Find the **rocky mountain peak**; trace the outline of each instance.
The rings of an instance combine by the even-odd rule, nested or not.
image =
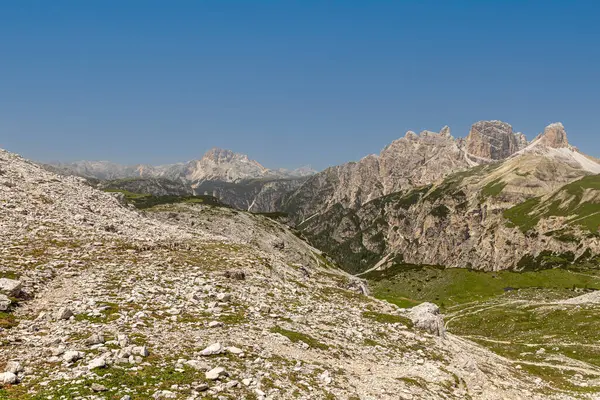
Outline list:
[[[518,142],[511,125],[501,121],[493,120],[491,121],[480,121],[473,124],[466,141],[466,149],[469,155],[482,159],[495,160],[505,159],[519,150]]]
[[[440,131],[440,135],[446,137],[451,137],[451,132],[450,127],[446,125]]]
[[[235,160],[244,160],[244,161],[248,160],[248,156],[240,153],[235,153],[231,150],[214,147],[205,153],[201,160],[209,160],[219,164],[220,163],[231,162]]]
[[[406,132],[405,137],[408,140],[417,140],[418,138],[418,136],[414,131],[410,130]]]
[[[543,133],[538,136],[540,143],[549,147],[556,148],[568,148],[569,145],[566,132],[564,127],[562,123],[558,122],[549,125],[545,128]]]
[[[522,133],[520,132],[518,132],[514,134],[515,137],[517,142],[518,150],[521,150],[525,148],[529,143],[527,140],[526,136]]]

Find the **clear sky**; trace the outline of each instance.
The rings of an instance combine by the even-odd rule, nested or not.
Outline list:
[[[0,1],[0,147],[43,161],[57,160],[102,159],[123,163],[167,163],[197,158],[214,145],[245,153],[269,167],[293,167],[309,164],[318,169],[375,153],[408,130],[437,130],[449,124],[454,136],[465,137],[472,122],[484,119],[502,119],[532,138],[551,122],[563,121],[571,142],[590,154],[600,157],[600,1],[309,1],[148,1],[71,1]]]

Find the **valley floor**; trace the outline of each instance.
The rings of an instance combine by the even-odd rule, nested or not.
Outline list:
[[[376,296],[406,307],[425,301],[436,301],[444,307],[446,329],[461,339],[478,344],[489,349],[518,368],[537,377],[537,382],[544,382],[551,388],[549,393],[566,392],[600,396],[600,317],[600,271],[592,269],[576,270],[546,270],[522,273],[512,272],[483,272],[433,267],[397,266],[394,271],[375,271],[367,275]]]

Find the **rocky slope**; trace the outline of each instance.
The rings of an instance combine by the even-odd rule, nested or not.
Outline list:
[[[335,169],[315,175],[293,195],[286,205],[291,214],[295,213],[297,226],[319,247],[329,253],[348,270],[356,273],[375,267],[382,268],[400,262],[493,270],[562,264],[574,261],[588,250],[593,256],[600,253],[594,216],[600,211],[594,179],[586,177],[600,172],[600,164],[569,145],[562,124],[552,124],[532,142],[526,145],[518,140],[509,125],[493,121],[488,124],[476,123],[464,147],[457,146],[455,141],[441,134],[423,135],[397,141],[405,146],[409,140],[418,140],[421,146],[425,138],[432,136],[439,147],[445,149],[442,156],[432,156],[424,163],[423,171],[433,170],[420,175],[418,167],[397,170],[396,182],[406,181],[404,189],[386,195],[383,184],[361,183],[361,176],[377,177],[377,173],[353,175],[358,178],[354,185],[361,194],[363,188],[378,187],[383,196],[368,200],[349,202],[340,194],[353,190],[347,185],[339,185]],[[419,145],[411,153],[403,149],[398,159],[423,160]],[[450,154],[453,160],[480,160],[482,165],[469,168],[447,162]],[[540,203],[553,212],[541,212],[542,218],[533,217],[527,205]],[[526,226],[512,222],[515,218],[536,221]],[[439,143],[455,143],[454,154]],[[380,157],[371,159],[372,165],[381,165],[385,150]],[[563,195],[574,190],[582,193],[573,198]],[[578,215],[579,225],[570,221]],[[495,158],[508,156],[508,158],[493,162]],[[505,138],[499,142],[491,139]]]
[[[161,205],[141,213],[122,206],[113,195],[96,190],[76,177],[59,176],[6,151],[0,151],[0,227],[4,235],[0,245],[0,290],[6,310],[0,312],[0,335],[1,397],[12,399],[62,398],[85,399],[199,398],[316,399],[332,398],[351,399],[438,399],[571,398],[570,394],[536,381],[509,361],[444,332],[436,307],[426,306],[407,312],[364,295],[364,284],[340,270],[284,226],[261,216],[224,208],[187,204]]]
[[[218,181],[204,181],[199,183],[194,186],[193,191],[198,195],[211,195],[218,199],[222,202],[238,209],[247,211],[267,213],[278,212],[282,210],[289,194],[300,188],[306,180],[304,177],[287,179],[283,178],[273,179],[253,179],[245,180],[233,183]]]
[[[384,195],[424,184],[443,177],[453,172],[466,169],[474,163],[466,157],[465,151],[460,146],[461,142],[451,137],[449,129],[445,126],[440,133],[424,131],[418,135],[409,131],[405,136],[393,142],[378,155],[370,155],[357,162],[353,162],[330,168],[312,176],[295,192],[290,197],[287,208],[301,221],[338,204],[345,208],[355,208]]]

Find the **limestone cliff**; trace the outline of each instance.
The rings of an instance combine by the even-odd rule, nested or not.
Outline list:
[[[418,136],[411,132],[384,150],[393,156],[377,158],[381,196],[356,204],[330,201],[351,190],[348,185],[342,186],[336,183],[337,174],[324,175],[318,174],[307,182],[318,181],[319,186],[310,187],[310,193],[318,193],[321,209],[313,208],[311,215],[301,214],[306,209],[290,203],[291,211],[299,209],[298,226],[315,244],[329,253],[350,271],[356,273],[376,266],[383,267],[400,261],[418,264],[430,264],[491,270],[524,268],[533,265],[545,265],[554,257],[562,262],[571,262],[589,252],[600,255],[595,215],[600,214],[600,196],[593,180],[600,171],[600,164],[569,146],[562,125],[552,124],[533,142],[525,146],[509,125],[492,122],[493,129],[485,128],[486,124],[476,123],[471,132],[488,132],[487,138],[504,138],[498,142],[481,140],[489,146],[471,148],[485,148],[487,152],[478,155],[497,157],[508,154],[508,158],[468,168],[450,162],[460,160],[461,147],[442,147],[450,140],[440,134],[423,133]],[[435,143],[427,154],[434,154],[420,171],[418,163],[411,165],[428,142]],[[409,166],[405,169],[390,168],[382,175],[383,158]],[[306,183],[293,195],[294,200],[311,201]],[[371,186],[353,186],[359,190]],[[532,203],[542,208],[528,208]],[[409,143],[418,144],[410,149]],[[436,148],[445,150],[437,154]]]

